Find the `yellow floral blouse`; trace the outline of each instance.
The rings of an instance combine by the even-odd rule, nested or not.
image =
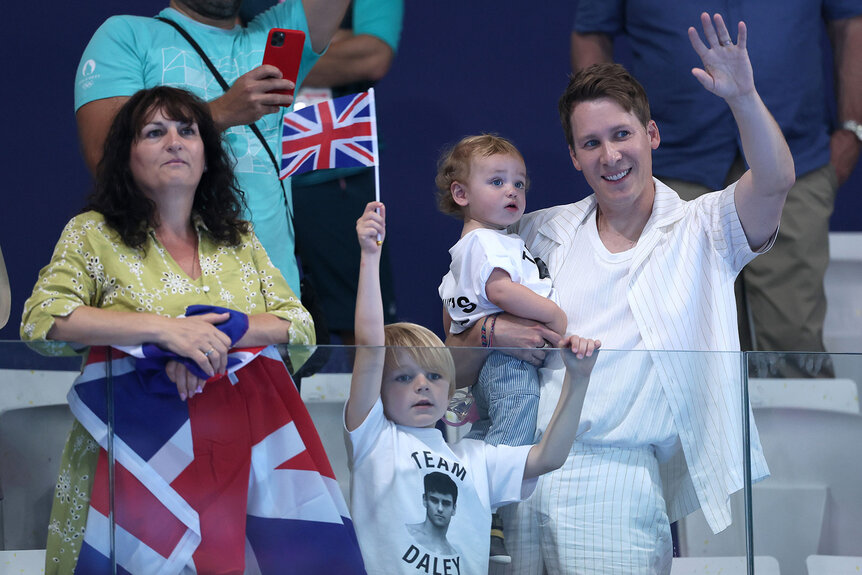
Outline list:
[[[81,305],[121,311],[138,311],[177,318],[189,304],[217,305],[250,314],[271,313],[291,322],[289,337],[292,344],[314,344],[313,321],[270,260],[254,233],[243,236],[240,245],[231,247],[216,244],[200,220],[195,221],[199,238],[199,261],[202,274],[196,281],[187,276],[157,239],[154,231],[150,229],[147,241],[141,249],[128,248],[98,212],[87,212],[73,218],[65,227],[49,264],[41,270],[32,294],[25,304],[20,336],[26,340],[44,340],[56,317],[65,317]],[[57,342],[52,350],[59,354],[75,353],[69,345]]]
[[[180,268],[150,229],[145,245],[140,249],[128,248],[98,212],[87,212],[72,219],[65,227],[49,264],[41,270],[32,294],[26,302],[20,331],[23,340],[45,340],[55,317],[65,317],[80,305],[123,311],[134,311],[174,317],[181,315],[189,304],[217,305],[251,314],[268,312],[290,321],[289,339],[292,344],[315,344],[312,319],[269,258],[254,233],[243,236],[240,245],[231,247],[216,244],[200,220],[195,221],[199,242],[200,277],[194,281]],[[64,449],[49,525],[45,574],[73,573],[82,543],[99,446],[76,420]],[[63,342],[48,342],[39,351],[56,354],[75,354],[75,348]]]

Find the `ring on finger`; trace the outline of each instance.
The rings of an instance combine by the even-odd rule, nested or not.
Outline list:
[[[215,351],[214,348],[211,348],[209,351],[205,352],[204,351],[204,356],[207,357],[209,357]]]

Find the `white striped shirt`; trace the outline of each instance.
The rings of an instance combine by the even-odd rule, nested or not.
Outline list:
[[[682,447],[671,460],[662,464],[662,479],[671,522],[701,507],[713,531],[720,531],[732,522],[728,496],[743,487],[741,392],[741,367],[733,283],[738,273],[756,254],[750,249],[735,208],[734,193],[735,185],[686,203],[659,180],[655,180],[656,192],[652,214],[633,252],[625,286],[626,299],[643,342],[652,359],[651,370],[661,385]],[[532,253],[547,262],[561,303],[573,326],[580,326],[585,314],[595,310],[595,302],[572,309],[567,307],[582,287],[585,270],[578,267],[578,258],[573,249],[596,207],[595,195],[574,204],[553,207],[526,215],[520,222],[520,233]],[[562,371],[542,370],[542,399],[539,415],[539,429],[544,429],[555,406],[562,381]],[[753,421],[751,429],[752,476],[755,481],[769,475]],[[603,334],[581,333],[602,339]],[[685,353],[689,350],[711,353]]]
[[[667,461],[678,447],[677,434],[668,403],[628,302],[626,280],[635,251],[631,249],[617,253],[610,253],[599,238],[594,211],[592,211],[570,249],[569,269],[578,269],[577,283],[565,291],[566,300],[559,303],[567,312],[571,332],[600,338],[605,351],[593,371],[581,417],[582,430],[590,426],[579,438],[580,443],[614,447],[631,448],[653,445],[660,461]],[[610,350],[639,350],[634,353]]]

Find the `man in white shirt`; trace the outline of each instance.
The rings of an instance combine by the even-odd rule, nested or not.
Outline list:
[[[533,254],[547,263],[572,330],[597,334],[606,350],[596,366],[581,415],[579,437],[563,467],[541,479],[534,495],[507,518],[507,544],[513,560],[506,573],[669,573],[672,552],[669,523],[700,507],[715,532],[731,523],[727,496],[743,486],[741,387],[733,280],[745,264],[773,244],[786,194],[794,182],[793,161],[780,130],[757,93],[746,48],[747,30],[740,22],[736,45],[720,16],[701,15],[706,45],[692,27],[688,34],[704,68],[691,71],[704,87],[727,102],[736,120],[749,170],[729,188],[686,202],[652,175],[651,154],[661,141],[643,89],[620,65],[605,64],[585,69],[572,78],[559,103],[573,166],[583,173],[595,194],[575,204],[554,207],[524,216],[517,231]],[[501,316],[496,323],[495,344],[502,347],[538,348],[555,337],[547,327]],[[561,385],[561,373],[543,369],[539,429],[544,429]],[[755,427],[751,431],[752,477],[756,480],[768,475]],[[449,344],[478,346],[478,333],[449,337]],[[526,359],[541,363],[545,352],[533,348],[522,353]]]

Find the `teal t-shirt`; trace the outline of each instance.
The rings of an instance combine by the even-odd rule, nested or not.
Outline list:
[[[163,85],[185,88],[208,102],[222,95],[223,91],[198,54],[172,26],[153,18],[133,16],[113,16],[97,30],[84,52],[77,71],[75,87],[75,110],[88,103],[103,98],[132,95],[140,89]],[[289,180],[285,180],[283,190],[274,167],[266,151],[252,131],[246,126],[234,126],[224,133],[225,142],[236,163],[235,171],[240,187],[245,193],[250,217],[256,233],[271,259],[281,272],[294,292],[299,294],[299,277],[294,252],[294,231],[291,219],[292,205]],[[261,64],[269,29],[276,27],[302,30],[307,34],[297,84],[300,84],[319,56],[313,52],[304,11],[300,0],[287,0],[260,14],[245,29],[239,26],[226,30],[201,24],[170,8],[163,10],[159,15],[176,21],[195,39],[228,83],[232,85],[238,77]],[[261,117],[257,124],[279,162],[282,112]]]

